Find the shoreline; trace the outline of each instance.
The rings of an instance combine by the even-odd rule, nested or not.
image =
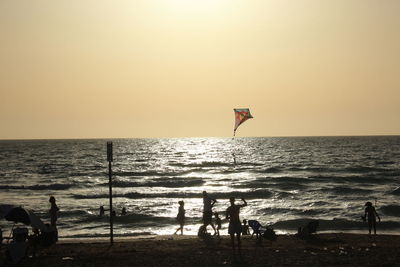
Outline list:
[[[145,234],[141,235],[114,236],[114,242],[123,242],[139,240],[163,240],[186,239],[198,238],[198,236],[190,234],[178,235],[173,234],[169,235],[161,234],[163,235],[151,234]],[[105,236],[97,237],[96,236],[90,237],[72,237],[60,236],[58,243],[85,243],[98,242],[107,243],[110,241],[110,237],[103,237]],[[335,235],[339,234],[350,235],[368,236],[367,231],[360,231],[341,231],[337,232],[333,231],[318,231],[317,235]],[[400,236],[400,231],[379,231],[376,236]],[[277,233],[277,237],[288,236],[293,236],[297,235],[293,232],[285,233],[286,234]],[[223,238],[227,238],[230,236],[227,234],[221,234],[220,237]],[[243,236],[246,238],[247,236]]]
[[[120,241],[142,239],[165,239],[179,236],[181,235],[167,234],[160,234],[147,233],[143,234],[130,234],[126,235],[114,234],[114,241]],[[85,242],[93,240],[94,241],[102,241],[106,242],[110,240],[110,237],[106,235],[98,236],[65,236],[59,235],[59,242]],[[325,230],[317,231],[317,234],[349,234],[364,235],[368,235],[367,228],[363,230],[342,230],[338,231],[330,230]],[[387,235],[400,236],[400,230],[378,230],[378,235]],[[278,236],[292,236],[297,233],[294,231],[282,231],[278,229],[274,229]],[[198,238],[196,234],[184,234],[183,237],[187,237]],[[230,237],[224,230],[225,234],[221,234],[221,237]]]
[[[25,258],[19,266],[193,266],[322,266],[377,266],[381,265],[394,266],[400,266],[400,254],[397,250],[400,246],[400,235],[388,235],[380,234],[376,235],[341,233],[319,233],[307,239],[301,239],[293,235],[278,235],[277,240],[273,241],[264,239],[260,242],[255,237],[247,236],[242,237],[242,244],[241,255],[236,249],[234,254],[228,236],[215,237],[204,240],[192,235],[184,236],[176,235],[143,237],[116,239],[112,246],[104,239],[91,240],[85,239],[63,240],[48,248],[38,250],[35,257]]]

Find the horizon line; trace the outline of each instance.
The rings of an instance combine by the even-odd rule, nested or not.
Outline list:
[[[188,137],[190,136],[182,137],[95,137],[63,138],[30,138],[4,139],[0,139],[0,141],[41,141],[50,140],[48,141],[55,140],[53,141],[62,140],[112,140],[135,139],[179,139],[202,138],[227,138],[225,139],[232,138],[303,138],[334,137],[396,137],[400,136],[400,134],[375,134],[371,135],[287,135],[265,136],[234,136],[236,137],[230,136],[194,136]]]

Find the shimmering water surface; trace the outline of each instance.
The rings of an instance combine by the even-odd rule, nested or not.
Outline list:
[[[373,202],[382,218],[378,230],[400,232],[400,136],[382,137],[313,137],[281,138],[208,138],[150,139],[114,139],[113,186],[113,203],[118,215],[115,219],[114,231],[116,235],[161,234],[171,234],[178,226],[175,218],[178,211],[178,201],[184,199],[187,219],[185,234],[196,234],[201,221],[202,211],[202,191],[205,190],[218,201],[213,209],[224,217],[230,195],[248,200],[248,206],[242,209],[241,218],[258,220],[264,224],[270,224],[280,232],[292,232],[309,219],[320,219],[320,230],[332,231],[365,230],[367,226],[360,220],[366,200]],[[20,205],[35,211],[44,221],[48,221],[49,196],[54,195],[61,210],[58,224],[61,237],[92,237],[107,236],[109,232],[108,217],[98,217],[98,209],[101,204],[108,210],[108,165],[106,159],[106,140],[42,140],[38,141],[0,141],[0,203]],[[11,223],[1,220],[0,225],[3,229],[8,229]],[[227,234],[227,221],[223,220],[222,234]],[[122,207],[126,207],[129,215],[119,216]]]

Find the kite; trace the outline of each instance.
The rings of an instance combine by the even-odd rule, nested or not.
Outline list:
[[[254,117],[250,114],[250,110],[247,108],[243,108],[245,109],[234,109],[235,116],[235,120],[234,135],[235,136],[236,131],[239,126],[244,122],[249,119],[253,118]]]

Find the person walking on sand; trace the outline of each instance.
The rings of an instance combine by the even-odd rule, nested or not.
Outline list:
[[[247,203],[243,197],[242,200],[244,204],[240,205],[236,205],[235,202],[235,197],[231,197],[230,200],[230,204],[231,204],[226,211],[226,219],[229,219],[229,223],[228,232],[231,238],[231,242],[233,251],[235,252],[235,248],[234,237],[236,233],[237,238],[239,253],[241,252],[241,241],[240,236],[242,232],[242,227],[241,222],[239,217],[240,209],[241,208],[247,206]]]
[[[212,208],[216,202],[216,199],[211,199],[213,198],[209,197],[206,191],[203,191],[203,223],[205,233],[208,225],[211,225],[214,231],[214,235],[218,234],[217,233],[214,225],[212,222],[212,217],[213,213],[212,212]]]
[[[185,220],[185,216],[184,201],[180,201],[178,202],[179,206],[177,218],[177,220],[180,226],[176,231],[174,234],[178,234],[177,233],[180,229],[181,233],[182,236],[183,234],[183,229]]]
[[[56,222],[58,217],[58,213],[59,209],[56,203],[56,200],[54,196],[50,196],[49,201],[51,203],[51,207],[49,211],[51,223],[51,227],[52,226],[56,227]]]
[[[368,201],[365,205],[366,206],[365,211],[363,218],[365,220],[367,217],[369,229],[369,234],[371,234],[371,230],[373,226],[374,229],[374,233],[376,236],[376,217],[378,217],[379,222],[381,221],[380,217],[377,213],[374,206],[372,206],[372,203]]]

